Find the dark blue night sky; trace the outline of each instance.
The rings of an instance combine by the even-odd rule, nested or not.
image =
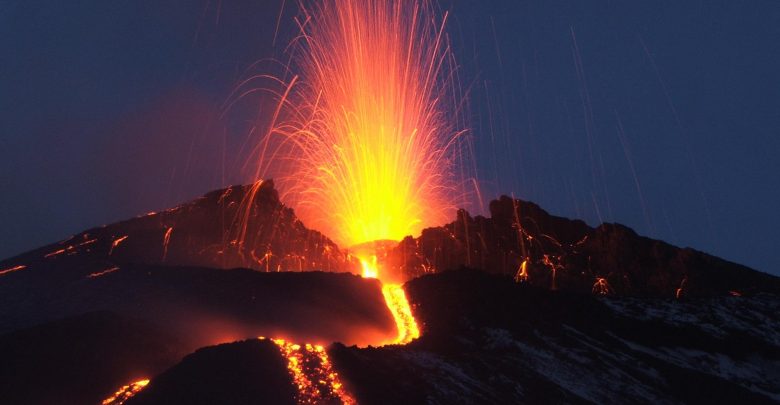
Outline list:
[[[584,219],[590,224],[621,222],[648,236],[691,247],[780,276],[777,230],[780,224],[780,9],[778,1],[591,1],[451,0],[440,4],[451,13],[448,28],[461,68],[461,81],[470,91],[470,123],[484,198],[506,193],[538,203],[553,214]],[[292,0],[283,12],[277,43],[273,43],[280,1],[0,1],[0,245],[2,258],[63,238],[87,228],[168,207],[224,185],[246,181],[239,173],[238,151],[245,136],[242,123],[251,119],[260,102],[231,109],[227,119],[220,114],[232,88],[254,61],[283,57],[283,45],[294,32]]]

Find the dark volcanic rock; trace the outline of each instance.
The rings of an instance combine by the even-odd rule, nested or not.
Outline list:
[[[266,404],[295,404],[296,390],[287,371],[286,359],[281,356],[277,347],[271,341],[254,339],[241,342],[227,344],[201,349],[188,356],[179,364],[157,377],[143,390],[125,403],[129,405],[175,405],[179,404],[194,405],[226,404],[237,405]]]
[[[127,382],[134,381],[159,373],[177,362],[194,348],[182,339],[157,325],[107,312],[95,312],[71,318],[60,320],[0,336],[0,404],[97,404]]]
[[[426,276],[407,283],[406,290],[424,335],[410,344],[362,348],[335,343],[327,349],[332,364],[350,395],[361,404],[387,404],[620,403],[676,404],[681,403],[776,403],[780,398],[780,297],[763,293],[750,297],[724,297],[679,301],[674,299],[606,297],[555,291],[514,283],[511,278],[472,270],[461,270]],[[253,340],[199,350],[174,367],[152,379],[151,385],[127,404],[245,404],[290,403],[296,394],[279,351],[268,341]]]
[[[0,333],[90,311],[108,310],[152,320],[186,331],[204,345],[249,337],[273,331],[288,337],[328,342],[335,340],[351,343],[367,343],[392,334],[394,324],[384,303],[378,282],[347,274],[337,275],[310,271],[352,271],[346,254],[322,234],[305,228],[290,209],[281,204],[270,180],[250,186],[236,186],[214,192],[177,207],[86,231],[65,241],[28,252],[0,263]],[[301,277],[283,272],[306,270],[310,273]]]
[[[396,246],[381,243],[381,271],[409,281],[405,287],[424,336],[408,345],[360,348],[334,344],[327,351],[348,389],[362,404],[407,403],[762,403],[780,400],[780,284],[777,278],[688,248],[682,249],[638,235],[617,223],[591,228],[583,222],[552,216],[534,204],[504,197],[490,204],[491,218],[473,217],[463,210],[450,225],[424,230],[419,238],[408,237]],[[156,377],[191,348],[260,336],[281,337],[299,343],[380,343],[395,335],[395,324],[385,304],[379,282],[348,274],[275,272],[279,270],[356,270],[349,254],[317,232],[306,229],[280,201],[270,181],[253,186],[232,187],[169,210],[86,231],[70,239],[0,262],[0,334],[46,322],[52,323],[0,336],[0,403],[94,403],[140,377],[152,377],[152,382],[129,403],[200,404],[291,403],[296,395],[284,359],[271,342],[254,340],[202,349]],[[105,309],[112,312],[55,321]],[[450,271],[464,266],[483,269]]]
[[[776,277],[688,248],[681,249],[661,241],[639,236],[631,229],[618,224],[603,224],[596,228],[589,227],[584,222],[550,215],[535,204],[503,197],[490,203],[491,218],[473,217],[461,209],[456,221],[442,227],[425,229],[417,239],[408,237],[384,258],[385,267],[407,279],[429,273],[468,266],[494,273],[516,276],[519,281],[546,288],[588,293],[662,297],[682,297],[740,295],[762,292],[780,293],[780,280]],[[521,275],[522,262],[526,262],[525,275]]]
[[[603,224],[593,229],[583,222],[550,215],[534,203],[503,197],[490,203],[490,218],[472,216],[460,209],[455,221],[445,226],[425,229],[418,238],[407,237],[394,248],[382,245],[379,261],[387,278],[406,280],[422,275],[464,266],[516,277],[520,281],[546,288],[603,294],[660,297],[680,297],[742,295],[763,292],[780,293],[779,278],[688,248],[680,248],[638,235],[631,229],[618,224]],[[262,271],[360,271],[358,263],[321,233],[307,229],[280,200],[271,180],[247,186],[235,186],[212,192],[192,202],[170,209],[87,231],[61,242],[0,262],[0,281],[45,268],[82,267],[98,273],[133,264],[178,265],[224,268],[242,267]]]
[[[394,336],[395,325],[383,299],[379,282],[350,274],[311,272],[264,273],[245,269],[222,270],[205,268],[126,265],[113,272],[94,278],[87,276],[92,270],[77,263],[67,266],[58,265],[12,275],[0,281],[0,300],[3,310],[0,314],[0,325],[5,331],[26,325],[98,310],[108,310],[154,321],[191,338],[196,347],[262,335],[286,337],[319,342],[339,341],[364,344]]]
[[[72,259],[80,262],[91,261],[102,270],[133,263],[221,268],[225,269],[239,267],[265,271],[300,271],[304,270],[347,271],[346,255],[331,241],[319,232],[307,229],[295,216],[293,210],[284,206],[280,200],[271,180],[253,185],[235,186],[209,193],[195,200],[161,212],[147,214],[135,218],[88,230],[61,242],[43,247],[0,262],[0,270],[20,265],[27,266],[26,273],[43,264],[52,263],[67,265]]]
[[[516,284],[508,277],[492,276],[483,272],[462,270],[427,276],[408,282],[406,289],[423,330],[422,338],[407,345],[365,349],[335,345],[330,351],[334,364],[359,402],[365,404],[418,403],[462,404],[529,403],[774,403],[780,399],[780,300],[777,296],[762,294],[748,298],[726,297],[680,302],[672,299],[598,298],[588,294],[572,294]]]

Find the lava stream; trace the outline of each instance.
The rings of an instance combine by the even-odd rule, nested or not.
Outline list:
[[[87,276],[87,278],[95,278],[103,276],[114,272],[120,270],[120,268],[116,266],[113,267],[109,268],[108,268],[104,270],[97,272],[92,273]]]
[[[6,269],[0,270],[0,275],[3,275],[28,268],[27,267],[26,265],[16,265],[18,266],[11,267]]]
[[[398,331],[398,335],[392,344],[406,344],[419,337],[420,333],[419,328],[413,315],[402,284],[382,284],[382,292],[389,310],[392,314]]]
[[[102,405],[119,405],[123,404],[132,397],[148,385],[150,381],[149,379],[143,379],[124,386],[122,387],[115,393],[110,397],[102,401]]]
[[[395,339],[389,344],[407,344],[420,336],[420,331],[416,321],[413,315],[402,284],[390,283],[382,283],[382,291],[386,304],[392,315],[396,324],[398,333]],[[374,253],[369,259],[362,257],[359,258],[363,271],[362,276],[365,278],[374,278],[379,279],[379,268],[377,264],[377,257]]]
[[[326,351],[322,346],[309,344],[300,345],[280,339],[272,339],[271,341],[278,346],[282,354],[288,361],[288,370],[298,391],[297,404],[315,404],[332,403],[355,404],[356,402],[345,390],[330,362]]]

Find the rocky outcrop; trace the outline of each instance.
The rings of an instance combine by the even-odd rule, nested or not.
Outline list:
[[[272,181],[268,180],[251,185],[235,186],[211,192],[190,202],[159,212],[151,212],[138,217],[85,231],[70,238],[0,262],[0,269],[23,265],[29,269],[52,263],[66,263],[71,259],[99,262],[107,268],[133,263],[156,265],[196,266],[227,269],[237,267],[248,268],[266,272],[315,270],[330,271],[347,271],[346,254],[334,243],[321,233],[306,228],[291,209],[282,204]]]
[[[629,228],[619,224],[605,224],[592,228],[583,222],[550,215],[534,203],[503,197],[490,203],[490,217],[471,216],[464,210],[459,211],[456,221],[441,227],[425,229],[418,238],[408,237],[382,258],[387,269],[408,280],[425,274],[463,267],[477,268],[488,272],[512,276],[519,282],[550,289],[601,294],[664,297],[696,297],[752,294],[758,292],[780,292],[780,279],[690,248],[679,248],[664,242],[640,236]]]

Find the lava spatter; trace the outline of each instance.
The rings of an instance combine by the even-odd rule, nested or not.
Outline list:
[[[271,90],[279,100],[266,133],[258,139],[250,164],[256,168],[255,179],[273,177],[279,186],[286,204],[291,206],[302,221],[315,229],[324,229],[339,245],[348,246],[376,240],[400,240],[429,226],[445,222],[455,211],[455,206],[467,203],[469,183],[460,177],[466,177],[468,152],[462,113],[463,106],[453,53],[445,29],[447,12],[440,17],[435,2],[428,0],[398,1],[374,0],[322,0],[301,3],[300,33],[290,45],[290,77],[272,80],[282,88]],[[251,80],[238,85],[252,86]],[[235,94],[245,94],[240,87]]]
[[[0,270],[0,276],[14,272],[22,270],[27,268],[27,266],[25,265],[17,265],[12,267]]]
[[[288,360],[288,369],[298,392],[296,400],[298,404],[344,404],[349,405],[357,403],[346,391],[338,375],[333,369],[325,349],[319,345],[305,344],[301,345],[281,339],[271,339],[271,341],[279,347],[281,354]]]
[[[101,405],[122,405],[128,400],[148,385],[150,381],[149,379],[143,379],[121,387],[118,391],[108,398],[102,401]]]

